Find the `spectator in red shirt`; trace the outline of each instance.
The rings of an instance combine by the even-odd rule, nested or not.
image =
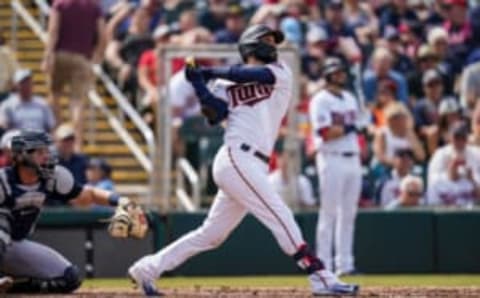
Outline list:
[[[145,51],[141,56],[138,65],[138,83],[145,95],[142,101],[142,106],[149,106],[158,100],[158,86],[164,84],[164,77],[158,77],[157,64],[157,57],[155,49]],[[153,36],[155,41],[156,49],[168,43],[171,33],[170,28],[166,25],[161,25],[154,31]]]

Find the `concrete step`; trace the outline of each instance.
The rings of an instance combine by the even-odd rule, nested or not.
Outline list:
[[[83,147],[82,150],[85,154],[99,156],[131,156],[131,153],[129,149],[122,143],[121,145],[117,144],[105,145],[100,146],[92,145],[88,145]],[[146,145],[140,145],[140,148],[145,152],[147,152],[147,148]]]
[[[121,182],[132,181],[130,182],[137,181],[135,182],[143,181],[147,181],[149,177],[146,172],[138,171],[133,171],[129,170],[131,171],[113,171],[112,175],[112,179],[115,181]]]

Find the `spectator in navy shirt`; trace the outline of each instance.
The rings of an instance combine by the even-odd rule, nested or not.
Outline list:
[[[57,128],[55,132],[55,136],[56,148],[58,152],[59,164],[67,168],[73,175],[76,181],[84,185],[87,181],[86,176],[86,171],[88,164],[88,157],[83,154],[75,152],[74,147],[76,136],[75,131],[73,127],[70,123],[64,123]]]
[[[238,3],[234,3],[229,5],[227,14],[225,22],[225,26],[226,28],[219,31],[215,34],[215,38],[216,42],[221,43],[237,43],[240,36],[246,26],[246,22],[244,14],[245,14],[244,9]]]

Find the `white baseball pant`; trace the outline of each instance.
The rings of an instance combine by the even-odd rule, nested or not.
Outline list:
[[[184,262],[189,258],[204,251],[219,247],[248,212],[252,213],[260,222],[270,229],[283,251],[288,255],[293,256],[304,242],[299,228],[291,211],[280,197],[273,189],[268,180],[268,165],[253,155],[251,151],[246,153],[235,146],[223,146],[216,155],[213,167],[213,173],[214,179],[220,189],[206,219],[201,226],[185,235],[155,254],[144,258],[139,261],[158,277],[164,272],[172,270]]]
[[[319,212],[319,219],[317,227],[317,256],[323,261],[326,269],[333,270],[332,257],[332,246],[335,235],[335,268],[337,272],[347,272],[354,269],[353,242],[355,220],[358,207],[358,202],[360,195],[362,174],[360,161],[358,155],[347,157],[334,154],[323,154],[319,153],[316,160],[320,183],[320,196],[321,206]]]

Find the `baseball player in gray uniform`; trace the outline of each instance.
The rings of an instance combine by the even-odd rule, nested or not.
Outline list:
[[[128,200],[127,198],[120,198],[117,194],[97,188],[78,184],[67,169],[56,164],[55,159],[51,152],[52,140],[48,134],[38,131],[24,130],[12,138],[11,145],[13,161],[13,166],[0,169],[0,272],[3,277],[0,280],[0,292],[17,293],[68,293],[73,291],[81,285],[81,279],[78,268],[53,249],[28,239],[34,230],[44,202],[47,197],[66,202],[71,202],[77,205],[85,205],[94,204],[116,206],[121,199]]]

